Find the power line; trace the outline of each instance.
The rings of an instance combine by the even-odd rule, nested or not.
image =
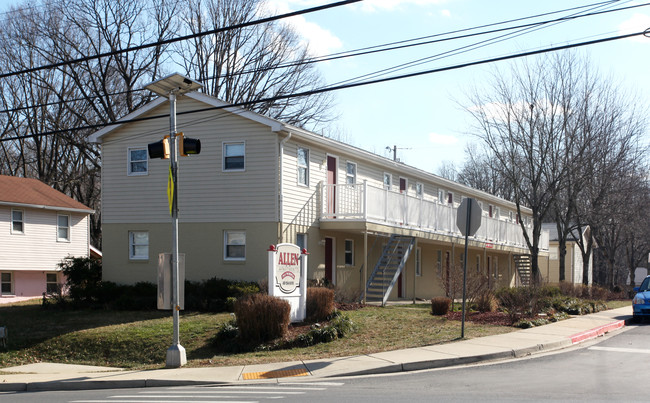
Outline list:
[[[581,42],[546,48],[475,61],[400,75],[355,83],[346,84],[334,87],[325,87],[299,93],[282,95],[258,100],[235,103],[222,106],[217,106],[181,112],[177,112],[177,115],[183,115],[230,108],[242,107],[258,103],[268,102],[329,92],[404,79],[430,74],[454,70],[491,63],[535,55],[614,41],[641,35],[650,35],[650,27],[644,31]],[[79,127],[56,130],[35,134],[0,139],[0,142],[60,134],[71,131],[78,130],[97,129],[106,127],[169,117],[169,114],[117,121],[113,123],[89,125]]]
[[[316,57],[299,62],[287,63],[272,67],[225,74],[220,77],[230,77],[274,69],[278,69],[314,63],[395,50],[453,40],[523,28],[556,23],[597,15],[650,5],[650,3],[646,3],[584,14],[568,16],[555,19],[468,34],[416,43],[408,43],[424,39],[438,37],[456,33],[470,31],[482,28],[535,18],[543,16],[595,6],[594,8],[613,3],[619,2],[621,0],[612,0],[529,16],[457,30],[400,41],[342,52],[324,56]],[[376,76],[381,73],[385,74],[403,69],[408,66],[412,66],[439,59],[444,55],[450,56],[468,51],[473,49],[460,52],[461,49],[476,46],[483,42],[467,46],[389,68],[342,81],[331,85],[334,86],[372,76]],[[63,100],[36,105],[24,106],[2,110],[0,113],[10,113],[45,106],[59,105],[63,103],[83,101],[105,97],[143,91],[143,88],[104,94],[91,97]],[[493,41],[497,38],[493,38],[485,41]],[[209,77],[206,79],[213,79],[216,77]],[[19,74],[18,71],[10,74]],[[405,45],[392,46],[406,43]]]
[[[344,0],[338,2],[296,11],[237,24],[227,27],[219,28],[194,34],[169,39],[113,51],[60,62],[8,73],[0,74],[0,78],[2,78],[44,70],[97,59],[104,57],[113,56],[128,52],[136,51],[187,40],[199,37],[260,24],[271,22],[277,20],[324,10],[354,3],[362,0]]]

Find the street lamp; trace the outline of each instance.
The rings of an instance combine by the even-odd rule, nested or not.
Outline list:
[[[170,165],[173,187],[171,204],[172,228],[172,253],[171,257],[172,281],[173,345],[167,350],[166,359],[166,366],[172,368],[179,368],[187,362],[185,349],[180,345],[179,338],[179,291],[178,236],[178,211],[177,172],[178,152],[176,126],[176,96],[201,89],[203,85],[179,74],[174,74],[153,82],[143,87],[159,95],[168,97],[170,105],[170,128],[169,139]]]

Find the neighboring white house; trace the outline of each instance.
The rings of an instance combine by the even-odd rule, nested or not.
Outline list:
[[[0,175],[0,295],[5,296],[40,296],[45,292],[54,291],[63,281],[58,264],[68,256],[89,256],[89,215],[94,211],[60,192],[35,179],[31,179]]]
[[[462,259],[464,240],[455,224],[457,208],[464,197],[477,198],[483,209],[483,223],[476,236],[470,238],[468,266],[488,275],[493,286],[518,284],[514,256],[528,254],[515,204],[407,165],[240,108],[229,107],[222,101],[200,93],[190,93],[177,98],[177,129],[188,137],[201,139],[201,154],[179,158],[179,251],[186,254],[186,280],[199,280],[213,277],[257,281],[266,278],[268,246],[289,241],[309,251],[309,277],[324,278],[351,293],[381,294],[380,298],[428,298],[445,293],[440,278]],[[90,140],[102,144],[102,200],[103,274],[105,279],[119,283],[156,282],[158,254],[171,250],[171,230],[167,192],[169,160],[148,160],[147,144],[161,140],[169,131],[169,105],[167,99],[159,98],[92,136]],[[523,208],[521,221],[528,232],[532,222],[529,210]],[[548,256],[548,234],[544,232],[541,247],[543,260]],[[387,280],[377,280],[383,272]]]
[[[583,284],[583,259],[581,251],[577,243],[577,237],[580,236],[586,245],[586,237],[590,236],[591,232],[590,227],[586,226],[582,234],[577,234],[575,230],[570,233],[566,241],[565,270],[565,282],[576,284]],[[542,229],[549,232],[549,265],[541,268],[543,276],[548,283],[558,283],[560,278],[559,271],[559,245],[557,227],[555,223],[546,223],[542,225]],[[592,285],[593,277],[593,254],[589,257],[588,268],[588,278],[587,283]]]

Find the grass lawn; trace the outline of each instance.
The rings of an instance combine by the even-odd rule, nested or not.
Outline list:
[[[170,311],[140,311],[72,310],[44,309],[38,300],[9,306],[0,306],[0,325],[8,326],[9,342],[8,351],[0,351],[0,368],[42,361],[49,362],[109,366],[137,369],[164,367],[166,352],[172,341],[172,320]],[[222,354],[213,341],[219,324],[231,319],[230,314],[196,313],[180,313],[180,340],[187,353],[188,366],[219,366],[312,359],[354,355],[457,341],[461,335],[460,322],[430,315],[430,304],[417,304],[385,307],[367,307],[346,313],[358,327],[357,331],[345,338],[309,347],[231,354]],[[477,324],[466,322],[465,337],[471,338],[514,331],[513,327]]]

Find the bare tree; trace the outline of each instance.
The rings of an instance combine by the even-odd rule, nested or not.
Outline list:
[[[179,43],[176,49],[178,63],[184,68],[186,73],[204,84],[204,92],[231,103],[256,102],[244,107],[297,126],[313,128],[330,120],[331,96],[327,93],[307,95],[302,97],[277,99],[291,94],[307,92],[323,86],[323,82],[313,63],[308,63],[309,52],[295,32],[286,24],[276,22],[225,31],[209,36],[198,36],[189,41]],[[189,0],[183,8],[181,31],[187,34],[196,34],[203,31],[232,26],[258,19],[265,13],[265,0]],[[257,102],[264,99],[268,101]]]
[[[510,201],[513,201],[513,189],[509,182],[502,177],[498,166],[496,165],[497,159],[491,156],[489,150],[480,150],[476,144],[469,144],[465,150],[465,160],[463,165],[458,173],[457,178],[458,182],[479,190],[495,195]]]
[[[539,270],[538,259],[543,218],[548,214],[557,195],[561,188],[566,166],[562,157],[566,139],[566,99],[571,89],[563,87],[571,83],[559,79],[571,73],[572,60],[565,58],[542,58],[532,62],[522,62],[511,67],[510,78],[498,72],[493,77],[491,91],[486,94],[474,93],[469,100],[474,105],[468,110],[477,123],[473,134],[482,140],[497,163],[498,172],[513,188],[513,200],[517,208],[517,214],[521,217],[521,208],[525,206],[532,210],[532,228],[529,229],[525,220],[519,220],[531,256],[533,279],[539,280]]]

